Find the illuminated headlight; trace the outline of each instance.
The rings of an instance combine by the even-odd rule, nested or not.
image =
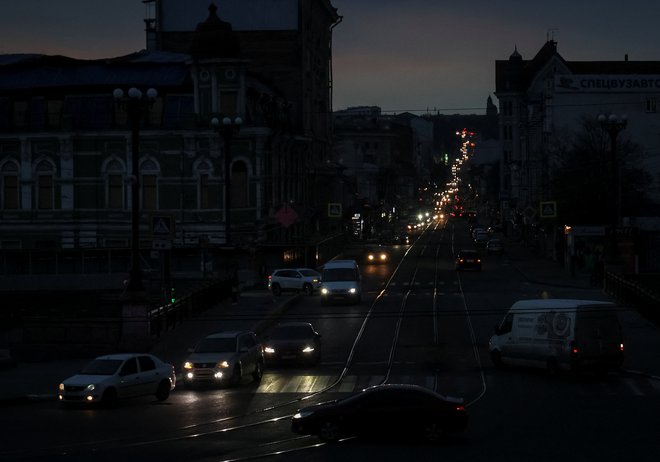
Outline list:
[[[357,293],[357,289],[353,287],[354,288],[351,288],[347,291],[351,294],[355,294]]]
[[[225,369],[230,367],[230,366],[227,360],[219,362],[216,365],[216,367],[221,368],[225,368]]]
[[[374,258],[375,257],[371,254],[368,255],[368,260],[372,261]]]
[[[191,362],[186,361],[183,366],[184,369],[193,369],[193,363]]]
[[[312,415],[313,413],[313,411],[299,411],[298,413],[294,414],[293,419],[298,419],[308,417]]]
[[[321,294],[325,295],[329,294],[329,292],[327,288],[322,288],[321,290]]]
[[[264,352],[268,354],[273,354],[275,353],[275,349],[273,347],[267,346],[264,348]]]
[[[217,372],[214,374],[214,378],[219,379],[221,379],[223,377],[223,373],[221,372]]]
[[[306,346],[303,350],[302,349],[303,353],[310,353],[314,351],[315,350],[313,346]]]
[[[319,279],[317,278],[315,278],[311,281],[314,283],[318,283],[319,281]]]
[[[93,391],[95,390],[95,386],[94,384],[90,384],[85,388],[89,391]]]
[[[189,379],[193,379],[194,375],[192,372],[188,372],[186,375],[187,378]]]
[[[381,254],[380,257],[381,260],[383,261],[387,260],[387,255],[385,254]]]
[[[62,392],[64,391],[65,387],[63,383],[60,383],[58,389],[59,387],[59,391]]]

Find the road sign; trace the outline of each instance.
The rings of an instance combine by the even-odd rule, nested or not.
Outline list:
[[[340,203],[328,203],[328,217],[335,218],[340,218],[342,215],[342,204]]]
[[[543,218],[556,218],[556,209],[557,205],[555,201],[547,201],[545,202],[540,202],[540,216]]]
[[[275,217],[280,224],[285,228],[287,228],[294,224],[298,218],[298,213],[291,207],[285,205],[275,213]]]
[[[150,227],[152,236],[157,237],[166,237],[170,238],[174,237],[174,225],[175,221],[172,215],[151,215]]]

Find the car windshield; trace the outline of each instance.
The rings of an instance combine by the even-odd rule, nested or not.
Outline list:
[[[197,345],[194,351],[196,353],[222,353],[235,352],[237,343],[235,338],[205,338],[200,341]]]
[[[322,279],[324,282],[341,281],[354,281],[357,279],[356,274],[354,269],[350,268],[329,268],[324,270]]]
[[[119,359],[96,359],[84,367],[80,373],[82,375],[111,375],[115,374],[124,361]]]
[[[310,338],[312,335],[312,329],[308,326],[281,326],[273,329],[270,336],[271,340],[276,340],[289,339],[294,340]]]

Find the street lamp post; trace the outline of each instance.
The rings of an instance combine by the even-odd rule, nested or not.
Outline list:
[[[603,130],[608,133],[610,140],[610,152],[611,158],[613,183],[614,205],[615,210],[614,215],[614,226],[615,228],[621,224],[621,188],[619,176],[619,164],[617,156],[617,138],[620,132],[626,128],[628,120],[626,115],[608,114],[610,115],[600,114],[598,120]]]
[[[150,87],[144,95],[138,88],[131,87],[125,97],[123,90],[118,88],[113,91],[113,96],[117,105],[127,113],[131,129],[131,152],[132,156],[130,181],[131,185],[131,265],[128,284],[126,288],[126,293],[134,295],[144,291],[142,279],[139,250],[140,238],[140,185],[139,162],[139,136],[140,124],[144,115],[153,104],[157,96],[157,91]]]
[[[240,130],[242,123],[242,119],[236,116],[233,120],[229,117],[225,117],[221,120],[216,117],[211,119],[211,126],[217,130],[224,143],[224,175],[225,191],[224,198],[225,220],[225,239],[226,245],[230,245],[231,241],[231,215],[230,211],[231,207],[231,143],[233,138]]]

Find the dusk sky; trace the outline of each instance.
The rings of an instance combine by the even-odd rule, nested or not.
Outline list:
[[[543,3],[525,0],[484,0],[458,1],[430,0],[332,0],[343,20],[334,30],[333,62],[334,70],[334,109],[360,105],[377,105],[387,112],[411,111],[420,115],[427,110],[448,113],[484,113],[487,98],[494,90],[495,59],[507,59],[516,46],[524,59],[531,59],[550,36],[558,42],[558,51],[567,61],[622,60],[627,53],[630,60],[660,60],[660,3],[656,0],[599,0],[557,0]],[[55,54],[87,59],[119,56],[145,48],[144,18],[146,9],[141,0],[0,0],[0,54],[21,52]],[[217,0],[221,12],[223,1]]]

